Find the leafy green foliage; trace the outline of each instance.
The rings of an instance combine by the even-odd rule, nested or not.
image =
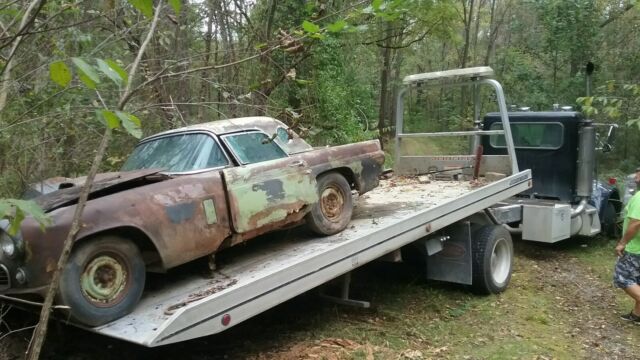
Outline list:
[[[150,18],[153,16],[153,0],[128,0],[128,2],[145,16],[145,17]]]
[[[50,64],[50,77],[54,82],[63,87],[65,87],[70,83],[72,79],[72,75],[70,70],[67,66],[63,61],[57,61]]]
[[[182,5],[182,1],[180,0],[169,0],[169,3],[172,8],[176,14],[180,14],[181,9]]]
[[[96,89],[96,84],[100,83],[100,79],[93,66],[84,61],[83,59],[74,57],[72,61],[76,66],[78,70],[80,79],[88,88],[92,89]]]
[[[106,76],[115,84],[119,86],[125,85],[128,81],[128,74],[115,61],[111,60],[95,59],[97,63],[97,68],[80,58],[75,57],[71,59],[78,69],[79,79],[90,89],[97,90],[97,85],[101,83],[98,71],[102,73]],[[133,115],[125,112],[119,111],[114,112],[107,109],[96,110],[97,117],[110,129],[118,129],[121,124],[128,133],[136,138],[142,138],[141,122],[140,119]],[[56,62],[50,68],[50,77],[58,84],[65,86],[71,81],[71,75],[63,62]]]
[[[126,85],[129,81],[127,72],[114,61],[109,59],[103,61],[108,65],[108,66],[111,70],[116,72],[119,76],[119,78],[121,82],[121,85]],[[117,80],[111,79],[115,82],[118,83],[119,81]],[[99,63],[104,60],[99,59],[98,60]]]
[[[97,116],[101,118],[110,129],[115,129],[120,127],[120,122],[119,118],[116,114],[111,111],[107,110],[98,110],[97,112]]]
[[[142,137],[141,123],[140,119],[135,116],[131,114],[119,111],[116,111],[116,115],[121,121],[123,126],[129,134],[133,136],[138,139]]]
[[[583,113],[588,116],[592,116],[603,115],[607,120],[616,121],[626,115],[626,121],[624,125],[638,127],[640,130],[640,84],[625,84],[621,85],[614,81],[608,81],[607,84],[596,89],[597,96],[580,97],[576,100],[577,104],[581,106]]]
[[[347,27],[348,25],[348,23],[344,20],[339,20],[335,22],[327,25],[326,29],[330,32],[336,33],[341,31]]]
[[[122,74],[127,75],[120,67],[114,68],[113,65],[117,66],[117,64],[112,61],[109,63],[106,61],[101,59],[97,59],[98,69],[116,84],[120,86],[125,85],[127,80],[126,76]]]
[[[320,32],[321,28],[317,25],[313,23],[306,20],[302,23],[302,27],[306,33],[316,33]]]
[[[24,220],[26,215],[29,215],[40,224],[42,229],[50,223],[50,219],[36,203],[32,201],[11,199],[0,199],[0,219],[9,219],[10,222],[10,226],[8,230],[9,234],[14,235],[19,231],[21,222]]]
[[[347,71],[347,66],[341,62],[341,50],[339,42],[335,39],[328,38],[314,50],[316,60],[314,64],[315,72],[314,86],[317,90],[316,96],[318,103],[318,116],[313,125],[311,133],[316,143],[325,144],[340,144],[374,138],[378,136],[376,132],[369,128],[367,117],[363,116],[368,110],[362,108],[362,104],[367,103],[365,90],[360,87]]]

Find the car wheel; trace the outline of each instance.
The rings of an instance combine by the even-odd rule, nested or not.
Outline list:
[[[340,174],[335,172],[331,172],[320,176],[317,181],[318,198],[318,202],[312,205],[312,209],[306,216],[306,220],[311,230],[321,235],[331,235],[339,232],[346,228],[351,219],[353,208],[353,203],[350,186],[346,179]]]
[[[510,233],[504,227],[497,225],[484,225],[474,232],[472,247],[472,261],[473,287],[476,292],[484,294],[495,294],[505,291],[508,285],[512,274],[513,252],[513,245]]]
[[[63,271],[59,287],[59,302],[69,307],[71,317],[76,321],[89,326],[99,326],[119,318],[131,312],[140,299],[144,289],[145,277],[145,265],[137,246],[128,240],[115,236],[103,236],[79,244],[72,252],[70,258]]]
[[[621,225],[618,221],[618,215],[616,211],[615,205],[610,201],[608,201],[604,209],[602,223],[601,222],[602,229],[605,235],[610,238],[616,239],[620,236],[621,230]]]

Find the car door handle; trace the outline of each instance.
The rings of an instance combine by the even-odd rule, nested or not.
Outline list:
[[[305,161],[301,160],[298,160],[294,161],[287,166],[291,167],[303,167],[307,165]]]

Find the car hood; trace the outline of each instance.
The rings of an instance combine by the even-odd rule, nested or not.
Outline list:
[[[152,183],[165,180],[170,178],[170,176],[160,173],[161,169],[145,169],[125,172],[113,172],[97,174],[95,178],[89,194],[89,199],[93,199]],[[45,184],[50,188],[55,188],[59,189],[41,195],[32,199],[46,212],[50,212],[58,208],[75,204],[79,198],[86,180],[86,176],[71,179],[62,177],[48,179],[35,185],[43,189]]]

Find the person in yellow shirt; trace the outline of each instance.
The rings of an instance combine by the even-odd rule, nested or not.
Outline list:
[[[624,320],[640,323],[640,190],[629,201],[625,209],[626,214],[623,225],[623,235],[615,248],[618,259],[615,266],[613,278],[615,286],[624,290],[635,302],[634,308],[627,314],[620,316]],[[635,181],[640,189],[640,168],[636,168]]]

